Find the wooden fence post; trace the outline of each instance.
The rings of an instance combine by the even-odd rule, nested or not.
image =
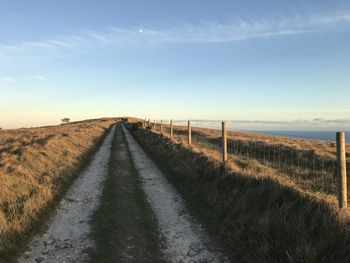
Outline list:
[[[160,130],[161,135],[163,135],[163,122],[161,119]]]
[[[170,140],[173,140],[173,122],[171,119],[170,124]]]
[[[347,179],[346,162],[346,158],[345,137],[345,133],[343,132],[337,132],[336,134],[337,148],[337,170],[338,192],[338,197],[339,207],[340,209],[345,208],[347,208]]]
[[[192,122],[188,121],[188,146],[191,146],[192,144],[191,128],[191,123]]]
[[[226,127],[226,123],[224,120],[222,123],[222,153],[223,163],[225,164],[227,161],[227,138]]]

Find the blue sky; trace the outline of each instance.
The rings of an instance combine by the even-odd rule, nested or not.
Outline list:
[[[196,1],[186,0],[131,1],[63,0],[0,0],[0,127],[10,128],[57,124],[62,117],[69,117],[74,120],[97,117],[127,115],[157,119],[191,119],[230,120],[259,123],[258,129],[316,129],[323,130],[350,129],[350,2],[337,0],[265,0]]]

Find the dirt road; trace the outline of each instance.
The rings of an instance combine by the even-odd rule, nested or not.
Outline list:
[[[121,126],[118,126],[113,140],[111,157],[109,165],[109,174],[105,182],[99,208],[95,211],[92,222],[93,226],[93,230],[92,235],[97,245],[91,254],[91,262],[150,262],[164,262],[161,247],[161,243],[156,219],[143,190],[142,183],[133,164]]]
[[[60,204],[56,214],[51,218],[47,231],[33,239],[27,252],[20,258],[18,262],[139,262],[228,262],[223,256],[216,252],[212,242],[201,225],[188,212],[182,198],[167,180],[165,176],[139,146],[124,126],[118,125],[111,130],[91,164],[74,184]]]
[[[181,197],[174,188],[167,180],[165,176],[141,148],[124,126],[123,128],[134,163],[143,181],[143,187],[149,202],[157,218],[161,234],[165,242],[164,249],[165,258],[171,262],[226,262],[225,258],[211,249],[212,242],[200,224],[189,214]]]

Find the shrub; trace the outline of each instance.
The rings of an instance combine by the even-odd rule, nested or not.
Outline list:
[[[61,119],[62,124],[66,124],[70,123],[70,118],[65,118]]]

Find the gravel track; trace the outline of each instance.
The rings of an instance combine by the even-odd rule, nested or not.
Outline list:
[[[86,262],[88,258],[87,250],[95,245],[89,235],[91,231],[89,223],[92,214],[98,205],[101,192],[101,186],[108,173],[108,164],[110,157],[112,140],[115,129],[114,125],[105,139],[102,145],[97,152],[92,162],[74,183],[60,203],[55,215],[48,222],[48,229],[42,234],[35,236],[29,246],[29,250],[26,251],[18,261],[19,263],[36,262],[34,263],[43,262],[57,263],[68,262]]]
[[[164,254],[169,262],[229,262],[221,254],[215,251],[215,247],[203,228],[188,212],[184,202],[181,197],[171,184],[167,180],[165,176],[157,167],[154,163],[141,148],[126,128],[123,125],[123,130],[125,134],[134,164],[138,171],[140,176],[143,181],[143,186],[148,200],[157,217],[161,234],[165,242]]]
[[[116,127],[114,126],[109,133],[91,163],[74,183],[60,203],[56,212],[48,222],[48,228],[45,232],[34,237],[27,250],[18,261],[19,263],[40,262],[60,263],[65,262],[89,262],[89,255],[87,250],[95,247],[91,232],[91,217],[99,204],[102,191],[103,182],[108,176],[108,169],[111,153],[112,142]],[[226,258],[218,252],[214,243],[209,237],[204,229],[187,210],[184,202],[176,190],[167,180],[165,176],[141,148],[123,125],[122,127],[133,162],[138,172],[144,192],[158,222],[163,252],[166,261],[179,263],[214,262],[229,262]]]

